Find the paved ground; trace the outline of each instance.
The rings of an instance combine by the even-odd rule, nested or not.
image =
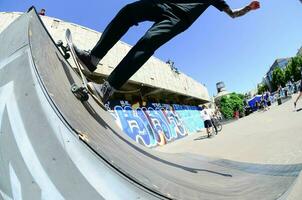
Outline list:
[[[258,112],[234,122],[223,126],[223,130],[220,134],[207,140],[205,131],[191,135],[183,139],[164,146],[156,148],[156,150],[169,153],[191,152],[192,153],[244,162],[270,164],[289,164],[302,163],[302,99],[297,106],[299,112],[294,112],[293,103],[297,95],[293,95],[293,98],[279,106],[273,105],[269,111],[263,112]],[[286,200],[300,200],[302,195],[302,171],[297,181]]]
[[[294,95],[293,98],[279,106],[273,105],[269,111],[263,112],[257,112],[251,115],[229,124],[225,125],[219,135],[213,137],[209,139],[206,136],[205,131],[191,135],[181,140],[176,141],[163,147],[160,147],[155,150],[174,153],[179,152],[188,152],[210,156],[245,162],[271,164],[285,164],[302,163],[302,111],[298,112],[293,112],[293,102],[297,95]],[[297,104],[297,108],[302,108],[302,100]]]

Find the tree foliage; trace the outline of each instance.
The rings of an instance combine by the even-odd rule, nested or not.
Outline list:
[[[291,80],[292,76],[293,78],[292,71],[292,65],[288,64],[284,71],[285,75],[285,82],[289,82],[287,81]]]
[[[244,102],[243,104],[244,95],[240,94],[232,93],[230,95],[224,96],[222,97],[220,101],[221,111],[224,116],[226,119],[230,119],[233,118],[233,115],[235,111],[239,111],[239,112],[243,113],[243,108]]]
[[[260,94],[261,94],[267,91],[268,90],[269,90],[268,86],[265,84],[259,84],[257,88],[257,93]]]
[[[282,85],[280,86],[284,87],[286,82],[285,81],[285,74],[283,70],[279,67],[276,67],[273,72],[272,75],[272,85],[274,90],[276,90],[278,87],[278,85]]]
[[[297,57],[293,57],[288,64],[285,70],[285,80],[286,82],[290,80],[291,77],[293,77],[294,81],[297,81],[301,79],[301,71],[302,61],[302,57],[300,56],[295,56]]]

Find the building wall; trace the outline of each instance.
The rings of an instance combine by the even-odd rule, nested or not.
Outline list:
[[[147,147],[152,147],[161,146],[182,138],[190,134],[193,134],[204,129],[204,123],[201,117],[201,108],[196,106],[191,106],[172,104],[148,103],[142,107],[132,106],[126,101],[111,101],[108,110],[114,118],[117,124],[131,139]]]
[[[188,96],[208,101],[210,100],[207,88],[203,85],[182,73],[179,74],[175,72],[164,62],[152,56],[148,61],[131,79],[132,81],[159,88],[171,91]],[[43,16],[42,19],[48,30],[54,39],[55,41],[60,40],[65,41],[65,32],[68,27],[73,34],[74,43],[80,48],[87,49],[91,49],[98,40],[101,34],[95,31],[75,24],[62,21],[51,17]],[[125,43],[120,41],[108,53],[101,62],[96,72],[105,75],[109,75],[114,68],[127,53],[130,50],[131,46]],[[15,19],[20,16],[21,13],[0,13],[0,32],[6,27]]]
[[[262,83],[267,85],[270,91],[272,91],[272,76],[273,72],[276,67],[280,67],[283,71],[285,69],[287,65],[290,60],[290,58],[283,58],[279,59],[276,59],[272,65],[269,70],[263,78]]]
[[[272,81],[272,74],[274,70],[276,67],[280,67],[283,71],[285,69],[287,65],[290,60],[290,58],[283,58],[281,59],[277,59],[270,68],[270,69],[267,74],[269,81]]]

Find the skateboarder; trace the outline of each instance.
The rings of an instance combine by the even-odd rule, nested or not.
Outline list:
[[[86,51],[75,48],[77,55],[86,66],[89,71],[93,72],[99,62],[107,53],[120,39],[128,30],[132,26],[144,21],[154,21],[153,25],[137,43],[132,48],[128,53],[112,72],[103,84],[89,83],[89,87],[101,98],[105,103],[113,93],[124,85],[130,77],[136,73],[140,68],[154,53],[158,48],[180,33],[184,31],[191,26],[196,19],[210,6],[215,6],[218,10],[223,11],[233,18],[239,17],[244,15],[250,11],[260,8],[260,2],[254,1],[242,9],[232,10],[224,0],[140,0],[129,4],[122,8],[106,28],[98,42],[91,51]]]

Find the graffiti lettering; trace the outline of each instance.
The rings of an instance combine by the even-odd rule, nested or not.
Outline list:
[[[134,109],[127,101],[114,101],[110,103],[110,107],[109,111],[115,119],[119,127],[133,140],[145,146],[150,147],[160,146],[172,141],[185,137],[186,135],[195,133],[204,128],[203,121],[200,115],[200,110],[198,107],[172,104],[174,105],[155,103],[150,103],[144,107]]]

